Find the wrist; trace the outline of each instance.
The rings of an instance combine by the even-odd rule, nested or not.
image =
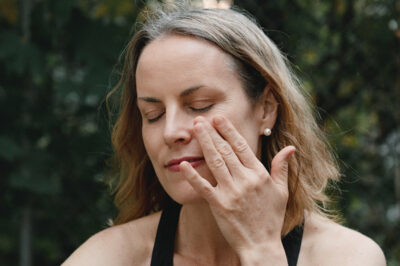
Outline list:
[[[245,266],[249,265],[254,266],[261,265],[265,266],[266,265],[279,265],[283,265],[287,266],[288,264],[284,248],[281,241],[278,242],[265,244],[261,245],[254,245],[253,247],[242,249],[238,254],[240,259],[241,265]]]

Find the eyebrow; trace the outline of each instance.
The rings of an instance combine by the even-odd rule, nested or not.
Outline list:
[[[180,93],[179,97],[184,97],[189,95],[193,93],[203,87],[207,87],[204,85],[199,85],[191,87],[187,89],[186,89]],[[136,99],[143,101],[155,103],[157,103],[162,102],[159,99],[151,97],[139,97]]]

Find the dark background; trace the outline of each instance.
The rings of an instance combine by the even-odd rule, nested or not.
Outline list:
[[[104,105],[105,95],[116,82],[120,68],[118,58],[132,33],[140,10],[147,7],[147,1],[109,0],[0,0],[0,214],[0,265],[54,265],[60,263],[89,236],[107,227],[107,221],[116,214],[109,191],[103,181],[108,169],[106,163],[112,152],[106,109]],[[400,12],[400,0],[334,0],[330,1],[306,0],[289,0],[271,1],[241,0],[233,3],[254,14],[267,33],[288,56],[318,108],[318,121],[327,133],[331,144],[337,152],[343,176],[337,187],[341,190],[333,193],[344,224],[373,238],[383,249],[390,265],[400,265]]]

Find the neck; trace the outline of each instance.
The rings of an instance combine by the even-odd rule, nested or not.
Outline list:
[[[187,204],[183,205],[181,210],[176,239],[175,252],[187,258],[197,258],[201,257],[203,261],[206,260],[214,264],[226,263],[229,259],[229,265],[240,264],[238,257],[222,234],[210,209],[207,203],[200,203],[196,204]]]

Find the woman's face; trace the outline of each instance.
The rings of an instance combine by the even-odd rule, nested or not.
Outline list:
[[[216,185],[215,179],[209,170],[204,160],[202,151],[198,142],[193,133],[193,121],[197,116],[201,116],[210,121],[217,114],[222,115],[230,120],[255,153],[259,154],[260,142],[260,136],[265,124],[264,107],[260,104],[252,105],[247,96],[237,75],[232,68],[229,56],[212,44],[206,41],[184,36],[170,35],[155,40],[146,46],[140,56],[136,72],[136,80],[138,103],[143,122],[142,130],[144,145],[160,182],[168,194],[176,201],[182,204],[201,201],[200,197],[183,177],[179,171],[179,162],[183,160],[192,161],[191,163],[202,177],[206,178],[211,184]]]

